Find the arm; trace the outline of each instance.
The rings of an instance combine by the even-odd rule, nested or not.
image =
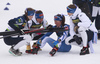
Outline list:
[[[78,23],[79,28],[81,26],[88,28],[90,26],[91,22],[91,20],[85,15],[87,14],[82,13],[79,15],[79,19],[82,21]]]
[[[53,32],[48,32],[40,38],[42,40],[46,37],[51,35]]]
[[[62,36],[59,38],[61,41],[62,42],[63,41],[68,37],[70,28],[69,29],[69,25],[67,25],[63,26],[68,28],[68,31],[64,31]]]
[[[14,29],[14,30],[22,35],[24,34],[23,30],[20,29],[23,29],[26,23],[25,24],[23,18],[18,17],[20,18],[15,18],[10,20],[8,23],[9,26]]]
[[[70,20],[70,35],[73,36],[76,34],[74,30],[74,25],[71,19]]]
[[[8,23],[8,25],[16,31],[16,30],[24,28],[25,24],[24,22],[23,24],[23,19],[21,18],[13,18],[15,19],[11,19]]]

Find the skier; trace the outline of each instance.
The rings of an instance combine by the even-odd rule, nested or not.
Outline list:
[[[35,12],[35,10],[31,8],[27,8],[25,11],[25,14],[16,18],[9,20],[8,25],[10,26],[5,30],[8,31],[15,31],[21,34],[17,36],[12,36],[4,38],[5,45],[6,44],[12,47],[9,49],[9,53],[10,53],[15,56],[19,56],[22,55],[22,52],[19,51],[19,48],[24,45],[26,44],[27,46],[31,40],[32,40],[30,35],[28,34],[24,34],[24,30],[23,32],[24,29],[28,30],[29,29],[28,22],[30,19],[31,21]],[[4,36],[6,36],[5,34]]]
[[[76,4],[82,11],[83,12],[91,19],[92,22],[92,16],[91,11],[92,5],[90,0],[73,0],[73,4]]]
[[[42,11],[41,10],[37,10],[35,13],[33,18],[31,18],[33,19],[28,22],[30,29],[37,29],[41,27],[42,25],[45,29],[48,25],[48,22],[44,19],[44,15]],[[45,34],[46,33],[34,33],[30,34],[32,35],[32,40],[37,40]],[[26,53],[30,53],[31,55],[32,50],[31,49],[31,45],[29,44],[28,46],[27,44]],[[34,44],[32,47],[36,46],[36,43],[32,43]]]
[[[78,6],[72,4],[67,7],[67,12],[70,17],[70,34],[71,36],[66,39],[66,44],[76,44],[80,46],[84,46],[83,47],[81,50],[80,55],[90,54],[89,53],[89,49],[88,49],[90,45],[88,42],[92,41],[93,37],[94,35],[94,37],[98,35],[96,35],[94,34],[98,31],[97,30],[94,25],[91,21],[87,16],[86,14],[82,12],[80,8],[78,8]]]
[[[98,31],[98,39],[100,39],[100,0],[94,0],[93,5],[92,16],[93,20],[92,21],[96,20],[95,21],[95,25]]]
[[[55,56],[53,55],[57,52],[55,51],[62,52],[69,52],[71,48],[71,45],[67,45],[65,44],[65,40],[69,35],[69,31],[65,31],[63,32],[56,32],[57,37],[58,36],[57,40],[55,40],[49,37],[53,32],[49,32],[47,33],[43,36],[37,41],[37,46],[34,48],[33,49],[32,53],[35,54],[37,54],[39,49],[43,47],[45,47],[43,46],[47,43],[46,42],[53,48],[50,52],[49,54],[52,56]],[[69,25],[65,24],[65,19],[64,15],[58,14],[54,16],[54,20],[56,25],[54,26],[49,26],[52,27],[59,27],[57,28],[67,27],[69,30]]]

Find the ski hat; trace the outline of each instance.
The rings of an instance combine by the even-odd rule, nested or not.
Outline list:
[[[35,16],[36,18],[43,19],[44,17],[43,13],[36,13]]]
[[[70,13],[74,13],[76,10],[77,6],[75,4],[76,8],[71,8],[67,7],[67,12]]]
[[[55,15],[54,18],[55,21],[62,21],[62,16]]]

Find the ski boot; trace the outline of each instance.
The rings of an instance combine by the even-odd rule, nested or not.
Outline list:
[[[9,50],[9,53],[15,56],[21,56],[22,54],[23,53],[18,50],[20,49],[15,50],[12,46]]]
[[[58,47],[54,46],[54,47],[50,52],[49,54],[52,56],[54,56],[56,52],[58,49]]]
[[[38,54],[38,52],[40,48],[38,44],[37,45],[37,46],[32,49],[32,54]]]
[[[88,47],[83,47],[81,50],[80,55],[82,55],[89,54],[89,50]]]

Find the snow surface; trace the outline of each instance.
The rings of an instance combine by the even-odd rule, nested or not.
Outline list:
[[[79,55],[80,51],[81,48],[76,46],[72,46],[72,47],[71,51],[67,53],[68,52],[57,52],[55,56],[53,57],[50,56],[49,53],[50,52],[52,48],[47,44],[46,45],[42,50],[42,51],[38,52],[40,53],[36,55],[30,54],[26,54],[25,52],[26,46],[21,47],[20,49],[23,53],[23,55],[18,57],[12,56],[11,53],[10,55],[8,51],[10,47],[11,46],[7,46],[4,42],[3,39],[0,39],[1,44],[0,45],[0,64],[99,64],[100,62],[100,49],[99,51],[100,47],[100,40],[98,40],[98,44],[94,44],[93,46],[94,46],[95,53],[92,54],[92,53],[88,55],[81,56]],[[0,4],[0,32],[5,30],[6,29],[8,25],[7,24],[8,20],[13,19],[11,18],[17,17],[23,14],[25,9],[28,7],[31,7],[37,10],[42,10],[44,14],[46,19],[49,23],[49,24],[53,24],[54,26],[54,22],[53,19],[54,15],[59,14],[57,13],[67,14],[66,11],[66,5],[67,7],[70,3],[71,5],[71,0],[0,0],[1,3]],[[69,23],[69,17],[66,16],[66,23],[70,24]],[[54,33],[51,37],[55,39],[56,39],[56,35]],[[4,8],[7,7],[9,8],[9,11],[5,11]],[[5,5],[9,2],[12,5]],[[32,45],[32,42],[31,43]]]

